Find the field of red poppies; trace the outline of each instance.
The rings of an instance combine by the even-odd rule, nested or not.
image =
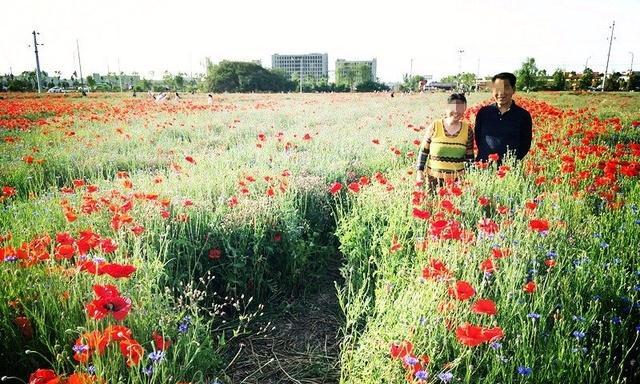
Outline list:
[[[444,94],[389,96],[385,94],[219,95],[210,106],[201,94],[163,103],[112,94],[84,97],[12,95],[0,100],[0,314],[0,376],[32,383],[230,383],[235,361],[243,358],[237,344],[246,334],[266,332],[253,326],[273,297],[294,297],[307,291],[338,256],[344,281],[336,285],[343,316],[339,378],[346,383],[634,382],[639,380],[640,272],[637,240],[640,236],[640,96],[549,93],[523,96],[517,99],[534,117],[534,148],[524,162],[475,164],[463,182],[428,193],[414,183],[413,165],[424,127],[443,111]],[[469,120],[490,95],[477,94],[470,97]]]

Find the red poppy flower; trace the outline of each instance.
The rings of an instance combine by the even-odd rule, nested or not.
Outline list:
[[[54,371],[49,369],[38,369],[30,375],[28,384],[56,384],[60,383],[60,378],[56,375]]]
[[[338,193],[342,188],[342,184],[338,182],[335,182],[331,184],[330,189],[330,193],[334,195]]]
[[[549,230],[549,225],[547,220],[543,219],[531,219],[529,223],[529,228],[534,231],[541,233],[541,232],[545,232]]]
[[[144,349],[136,340],[132,339],[125,339],[120,342],[120,350],[123,356],[127,359],[126,363],[128,367],[138,365],[140,361],[144,354]]]
[[[544,262],[545,265],[550,268],[553,267],[557,264],[555,259],[546,259]]]
[[[56,260],[68,259],[72,258],[75,252],[75,250],[73,246],[68,244],[61,244],[56,248],[55,255]]]
[[[96,377],[83,372],[75,372],[69,376],[66,380],[65,384],[93,384],[97,382]]]
[[[457,340],[462,344],[467,346],[474,347],[479,345],[485,342],[486,340],[481,327],[466,323],[457,328],[455,332]]]
[[[390,354],[393,359],[402,359],[406,356],[411,354],[413,351],[413,344],[405,339],[402,343],[392,343],[390,349]]]
[[[431,215],[429,211],[419,209],[414,207],[412,213],[413,217],[424,220],[428,220],[429,219]]]
[[[128,314],[131,308],[131,299],[120,296],[120,295],[116,287],[112,285],[94,285],[93,289],[98,298],[87,304],[86,309],[89,316],[94,319],[98,320],[103,318],[110,314],[118,321],[122,321]]]
[[[222,254],[222,250],[218,248],[212,248],[214,249],[210,249],[208,257],[213,260],[219,259],[220,258]]]
[[[353,192],[356,193],[360,191],[360,184],[356,182],[353,182],[348,185],[348,189]]]
[[[25,316],[19,316],[14,319],[14,323],[18,328],[25,339],[30,340],[33,336],[33,329],[30,320]]]
[[[111,239],[109,238],[105,238],[107,239],[103,239],[100,243],[100,246],[101,250],[105,253],[113,253],[118,247],[116,243]]]
[[[478,198],[478,203],[482,206],[488,206],[486,205],[490,204],[490,199],[489,199],[486,197],[482,196]]]
[[[94,352],[102,354],[108,345],[110,340],[103,335],[100,331],[97,330],[83,333],[76,341],[73,349],[75,353],[73,359],[81,363],[86,363]]]
[[[484,314],[492,316],[497,314],[497,310],[495,302],[489,299],[480,299],[473,303],[471,307],[472,312],[479,314]]]
[[[497,162],[500,158],[500,157],[498,153],[493,153],[488,156],[489,161]]]
[[[428,267],[424,268],[422,272],[422,277],[426,279],[447,279],[451,277],[451,274],[447,267],[444,263],[440,261],[435,259],[431,259]]]
[[[494,263],[493,258],[490,257],[481,262],[480,267],[481,270],[486,273],[494,273],[497,269]]]
[[[8,186],[3,186],[2,191],[2,195],[7,198],[8,198],[15,195],[16,193],[16,189],[12,187]]]
[[[171,346],[172,342],[170,338],[165,338],[160,334],[158,332],[154,331],[152,335],[153,340],[154,338],[154,343],[156,350],[160,350],[165,351]]]
[[[478,227],[485,233],[489,235],[493,235],[499,231],[499,227],[497,223],[492,220],[487,218],[482,218],[478,224]]]
[[[99,320],[105,317],[110,313],[116,320],[121,321],[127,316],[131,308],[131,303],[130,299],[120,296],[106,296],[94,300],[86,305],[86,309],[89,316],[94,319]]]
[[[392,238],[392,243],[390,248],[390,252],[393,253],[394,253],[402,249],[402,245],[398,242],[397,236],[394,234]]]
[[[189,162],[189,163],[196,164],[196,161],[194,160],[192,156],[185,156],[185,160]]]
[[[483,331],[483,335],[486,341],[488,342],[492,342],[504,337],[504,331],[499,327],[495,327],[491,328],[484,328]]]
[[[448,291],[450,297],[453,297],[459,300],[464,301],[470,298],[475,295],[475,290],[468,282],[460,280],[455,283],[455,289],[451,286]]]
[[[530,281],[526,283],[523,288],[523,291],[527,293],[532,293],[536,291],[537,290],[537,286],[535,282],[534,281]]]
[[[109,325],[104,329],[103,334],[103,338],[109,343],[112,341],[119,341],[132,338],[132,331],[128,327],[120,325]]]
[[[107,274],[115,278],[129,277],[136,271],[136,267],[132,265],[127,265],[115,263],[110,263],[102,265],[98,269],[100,274]]]

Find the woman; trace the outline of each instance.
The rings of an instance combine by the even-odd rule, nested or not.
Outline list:
[[[474,156],[473,149],[473,132],[467,123],[461,121],[466,110],[467,102],[464,94],[455,93],[449,96],[447,100],[447,105],[444,118],[436,120],[428,127],[418,155],[417,174],[417,181],[424,183],[425,166],[428,179],[427,187],[443,186],[446,182],[455,181],[461,175],[465,167],[465,161],[472,161]]]

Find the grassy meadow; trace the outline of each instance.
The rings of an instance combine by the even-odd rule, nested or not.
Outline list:
[[[532,113],[535,128],[532,150],[523,162],[474,164],[462,182],[429,192],[415,183],[414,164],[426,125],[443,114],[446,94],[364,94],[216,94],[212,105],[201,93],[159,103],[129,94],[91,94],[87,99],[69,95],[9,95],[0,100],[0,371],[6,382],[51,383],[226,383],[277,382],[255,372],[238,374],[249,358],[246,341],[274,331],[268,319],[287,302],[319,292],[333,296],[339,309],[339,356],[334,367],[300,358],[301,370],[289,374],[280,361],[281,382],[402,383],[630,383],[639,381],[640,293],[640,186],[640,96],[632,94],[517,93],[516,101]],[[469,95],[468,121],[491,96],[481,93]],[[327,283],[328,270],[337,265],[341,276]]]

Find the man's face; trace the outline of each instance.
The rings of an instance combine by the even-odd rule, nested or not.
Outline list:
[[[500,79],[496,79],[493,85],[493,96],[496,103],[500,106],[506,106],[510,105],[514,92],[515,92],[513,88],[510,84],[508,80]]]

